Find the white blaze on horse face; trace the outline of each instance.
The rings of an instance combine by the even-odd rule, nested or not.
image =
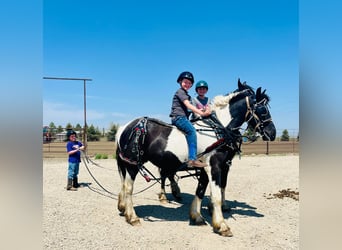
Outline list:
[[[181,161],[187,161],[188,159],[188,148],[186,139],[185,134],[184,134],[177,129],[175,127],[171,132],[168,138],[166,147],[165,151],[169,151],[176,155],[179,159]]]

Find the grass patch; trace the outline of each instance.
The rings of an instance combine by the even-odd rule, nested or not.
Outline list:
[[[96,153],[95,155],[95,159],[108,159],[108,154],[102,154]]]

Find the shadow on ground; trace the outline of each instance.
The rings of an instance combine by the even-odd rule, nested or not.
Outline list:
[[[137,215],[145,221],[153,222],[168,221],[189,221],[189,211],[191,203],[194,197],[192,194],[182,193],[182,199],[175,202],[171,195],[167,197],[171,203],[177,204],[178,207],[171,207],[160,205],[138,205],[134,206]],[[224,218],[227,219],[235,215],[239,215],[249,217],[263,217],[264,215],[257,212],[256,211],[257,208],[250,205],[244,202],[235,201],[228,201],[230,209],[229,211],[223,213]],[[202,202],[202,206],[201,213],[203,217],[208,224],[211,224],[211,216],[210,211],[208,207],[209,203],[208,197],[205,197]]]

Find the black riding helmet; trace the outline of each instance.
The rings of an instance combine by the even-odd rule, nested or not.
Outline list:
[[[73,130],[68,130],[67,133],[67,138],[69,141],[69,137],[72,135],[73,135],[77,136],[76,132]]]
[[[193,85],[194,81],[194,78],[192,73],[187,71],[184,72],[182,72],[179,76],[177,80],[178,83],[182,83],[180,82],[185,78],[191,81]]]

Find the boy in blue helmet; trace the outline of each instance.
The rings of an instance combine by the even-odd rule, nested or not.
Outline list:
[[[66,189],[72,191],[76,191],[79,186],[78,181],[79,165],[81,161],[80,157],[81,153],[80,150],[84,150],[84,146],[81,142],[76,140],[76,132],[72,130],[68,130],[67,134],[68,142],[67,141],[66,147],[68,155],[68,180]]]
[[[209,98],[205,96],[208,91],[208,85],[206,81],[202,80],[201,80],[196,83],[195,90],[198,95],[194,98],[192,100],[193,105],[197,107],[196,108],[200,109],[203,111],[204,111],[209,108],[209,104],[210,100]],[[195,113],[194,116],[195,117],[196,117]]]
[[[197,138],[196,131],[189,119],[190,111],[191,111],[201,116],[207,116],[211,114],[211,110],[209,108],[204,111],[198,108],[191,104],[191,97],[188,93],[188,91],[192,86],[194,82],[194,78],[192,73],[185,71],[180,74],[177,81],[180,85],[180,87],[176,92],[173,98],[171,111],[170,115],[172,124],[185,133],[188,146],[188,159],[189,157],[188,165],[195,167],[204,167],[208,165],[198,160],[197,159],[196,155],[197,153]]]

